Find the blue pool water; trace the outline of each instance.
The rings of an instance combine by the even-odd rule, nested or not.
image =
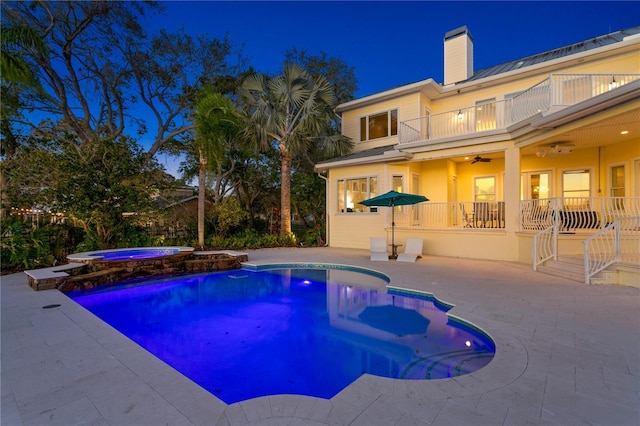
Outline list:
[[[373,283],[381,278],[347,270],[312,269],[243,270],[195,275],[113,287],[96,291],[69,293],[74,300],[186,376],[229,404],[256,397],[279,394],[297,394],[330,399],[364,373],[387,377],[418,380],[452,377],[470,373],[488,364],[495,353],[495,345],[484,333],[458,320],[449,320],[444,306],[425,297],[418,298],[399,293],[389,293],[352,286],[361,282]]]
[[[104,260],[116,260],[139,259],[147,259],[177,254],[181,251],[179,249],[157,248],[143,248],[141,249],[117,250],[92,253],[90,256],[100,257]]]

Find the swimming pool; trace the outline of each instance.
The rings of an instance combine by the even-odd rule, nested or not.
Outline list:
[[[427,296],[417,297],[398,291],[385,292],[352,285],[364,281],[372,283],[382,278],[345,269],[288,268],[258,271],[242,269],[230,272],[201,274],[120,286],[94,291],[68,294],[77,302],[186,376],[228,404],[266,395],[293,394],[331,398],[364,373],[393,378],[418,380],[454,377],[475,371],[489,363],[495,352],[495,345],[485,333],[460,320],[451,320],[446,312],[449,308]]]

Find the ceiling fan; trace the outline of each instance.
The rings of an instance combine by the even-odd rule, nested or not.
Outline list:
[[[471,163],[472,164],[474,164],[478,162],[491,162],[491,159],[489,158],[483,158],[479,155],[476,155]]]

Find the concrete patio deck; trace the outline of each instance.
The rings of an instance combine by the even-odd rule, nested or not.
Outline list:
[[[472,374],[456,378],[427,381],[401,381],[365,375],[330,400],[290,395],[269,396],[228,405],[211,395],[56,290],[35,292],[29,288],[25,274],[0,276],[1,318],[1,407],[0,422],[3,426],[24,425],[475,425],[640,425],[640,289],[618,286],[591,286],[534,272],[529,265],[425,256],[414,263],[370,262],[368,251],[327,248],[249,250],[249,263],[306,262],[327,262],[367,267],[386,273],[394,286],[433,292],[440,299],[456,306],[450,313],[478,325],[495,339],[497,354],[488,366]],[[50,304],[60,304],[58,308],[42,309]]]

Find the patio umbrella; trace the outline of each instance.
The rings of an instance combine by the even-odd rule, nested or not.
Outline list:
[[[392,258],[396,255],[395,251],[394,230],[395,226],[394,215],[395,211],[394,206],[411,205],[422,202],[429,201],[427,198],[421,195],[397,192],[392,190],[384,194],[357,203],[367,206],[377,206],[392,207],[392,249],[393,253]]]

